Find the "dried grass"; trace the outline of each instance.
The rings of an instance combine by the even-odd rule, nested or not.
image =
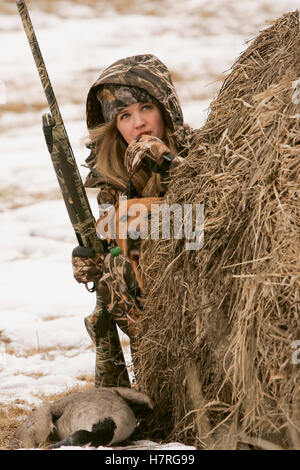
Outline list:
[[[150,394],[157,406],[149,431],[153,437],[195,444],[200,448],[242,448],[250,446],[257,448],[300,448],[300,365],[292,363],[292,341],[300,339],[300,226],[299,162],[300,142],[300,107],[293,84],[300,76],[300,41],[299,16],[297,11],[280,17],[272,26],[262,31],[235,63],[211,108],[207,122],[197,135],[186,161],[179,169],[169,189],[168,203],[205,204],[205,237],[203,249],[196,251],[185,251],[185,240],[177,240],[144,242],[142,262],[147,290],[144,312],[144,334],[140,340],[136,360],[140,363],[137,377],[142,389]]]
[[[16,403],[16,405],[11,405],[7,407],[2,405],[0,411],[0,450],[6,450],[10,449],[9,444],[10,439],[12,436],[15,430],[20,423],[20,418],[24,418],[29,415],[30,411],[25,408],[21,407]]]
[[[50,190],[46,189],[45,192],[28,192],[24,195],[24,187],[14,184],[10,184],[6,186],[3,185],[0,189],[0,212],[4,212],[6,210],[12,210],[31,205],[43,200],[56,200],[62,198],[61,192],[59,188]]]
[[[139,1],[137,0],[69,0],[69,4],[79,5],[83,5],[101,11],[107,6],[114,9],[118,12],[123,13],[127,13],[133,9],[139,6]],[[31,9],[32,8],[37,8],[47,13],[54,13],[60,14],[61,0],[26,0],[27,7]],[[1,13],[5,13],[12,14],[16,12],[16,7],[11,0],[2,0],[0,8]],[[151,0],[155,3],[161,0]]]

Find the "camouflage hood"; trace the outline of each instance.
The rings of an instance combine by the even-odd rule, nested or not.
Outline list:
[[[87,128],[93,128],[105,122],[102,112],[101,106],[96,95],[105,84],[113,84],[138,87],[144,90],[156,99],[160,103],[166,124],[173,134],[178,146],[179,153],[187,146],[186,137],[186,132],[183,123],[183,117],[181,107],[169,72],[166,66],[156,57],[150,54],[145,54],[125,58],[117,61],[103,71],[97,81],[93,84],[88,93],[86,106],[87,124]]]

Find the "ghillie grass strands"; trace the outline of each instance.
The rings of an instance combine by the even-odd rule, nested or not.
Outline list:
[[[300,448],[300,365],[292,361],[293,342],[300,339],[300,95],[298,99],[296,80],[300,79],[300,39],[299,16],[297,10],[280,17],[272,26],[262,31],[235,63],[211,108],[207,121],[196,137],[186,161],[179,169],[168,193],[169,203],[205,204],[205,236],[203,248],[197,251],[185,251],[185,240],[144,242],[142,263],[147,287],[144,327],[145,332],[140,341],[137,358],[140,364],[138,379],[143,390],[149,393],[157,405],[157,411],[151,426],[163,438],[176,439],[202,447],[241,448],[245,442],[261,448]]]

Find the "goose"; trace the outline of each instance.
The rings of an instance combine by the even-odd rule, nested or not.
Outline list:
[[[136,414],[154,409],[153,403],[148,395],[126,387],[101,387],[86,391],[73,393],[61,399],[47,403],[34,410],[16,430],[10,442],[11,449],[24,448],[32,448],[40,446],[50,437],[58,442],[49,448],[54,449],[64,446],[82,446],[88,444],[94,447],[113,445],[121,442],[128,438],[136,428],[137,422]]]

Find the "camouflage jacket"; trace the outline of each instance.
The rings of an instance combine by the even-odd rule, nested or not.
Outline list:
[[[87,98],[86,108],[87,128],[95,128],[104,122],[101,106],[96,96],[100,88],[109,83],[136,86],[145,90],[161,104],[164,119],[171,132],[180,156],[185,157],[189,148],[193,132],[189,127],[184,125],[181,107],[169,72],[165,65],[156,57],[148,53],[119,60],[103,71],[99,77],[90,89]],[[132,337],[138,332],[138,318],[141,310],[141,299],[139,289],[129,262],[121,255],[114,258],[108,253],[104,262],[104,273],[100,283],[106,302],[112,312],[114,318],[120,327]],[[91,151],[86,163],[90,170],[85,182],[85,187],[99,188],[98,198],[98,204],[115,204],[122,193],[120,189],[112,185],[95,169],[96,157],[94,149],[90,145]],[[130,197],[140,197],[135,194]]]

